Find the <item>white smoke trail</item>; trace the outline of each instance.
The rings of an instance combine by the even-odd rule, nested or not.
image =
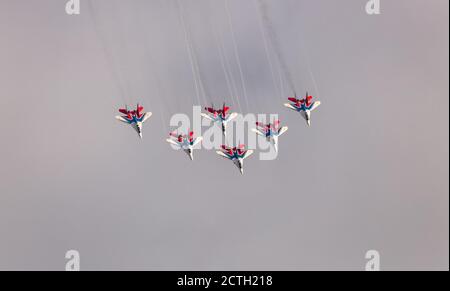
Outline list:
[[[280,85],[281,99],[285,100],[284,99],[288,96],[285,96],[284,89],[284,81],[281,69],[281,66],[280,69],[278,71],[279,75]]]
[[[229,60],[225,52],[225,46],[223,42],[223,36],[220,38],[218,38],[219,51],[220,53],[223,57],[223,68],[224,72],[228,77],[230,81],[232,94],[232,98],[237,104],[240,113],[241,111],[242,113],[242,107],[239,96],[237,87],[236,82],[231,71],[231,65]]]
[[[249,109],[249,105],[247,92],[247,88],[243,72],[241,61],[239,56],[237,43],[233,25],[232,20],[231,13],[229,7],[228,0],[225,0],[226,11],[231,32],[233,46],[234,48],[234,52],[238,67],[243,89],[244,97],[247,108],[247,110]]]
[[[207,104],[210,98],[210,92],[205,82],[204,83],[205,78],[199,64],[198,57],[198,53],[191,39],[191,48],[193,53],[193,57],[195,66],[199,79],[199,83],[202,94],[204,104]]]
[[[316,78],[315,77],[310,64],[310,57],[308,51],[308,49],[305,44],[304,50],[302,50],[304,53],[304,57],[306,61],[307,69],[310,75],[314,88],[316,91],[317,98],[318,96],[319,98],[321,94],[320,93]],[[304,43],[303,40],[302,43]]]
[[[160,117],[162,126],[163,135],[166,135],[170,131],[168,124],[169,120],[165,118],[168,113],[168,107],[165,101],[167,100],[167,93],[166,89],[155,68],[157,68],[155,60],[153,56],[153,50],[150,39],[145,35],[140,38],[144,40],[143,44],[145,48],[145,51],[149,53],[147,56],[150,65],[144,68],[149,71],[154,84],[156,86],[158,98],[161,105],[162,103],[162,108],[159,108],[157,114]],[[140,27],[146,27],[143,22],[141,17],[136,11],[135,19],[138,23]]]
[[[274,67],[270,53],[269,45],[264,27],[263,21],[263,17],[259,8],[258,4],[258,0],[254,0],[254,3],[258,12],[260,28],[263,40],[265,51],[272,77],[272,80],[276,94],[280,94],[280,97],[284,99],[283,92],[281,86],[281,82],[279,88],[276,78],[275,70]]]
[[[293,80],[292,75],[283,57],[283,55],[278,43],[278,39],[275,30],[271,21],[268,15],[267,7],[263,0],[259,0],[259,7],[261,12],[263,23],[265,26],[266,31],[267,29],[267,34],[271,42],[273,48],[276,55],[281,68],[285,76],[285,78],[289,86],[289,89],[295,93],[296,91],[296,87]]]
[[[120,94],[120,98],[124,105],[128,105],[128,97],[126,94],[124,87],[124,82],[115,67],[115,63],[113,55],[108,49],[110,47],[107,43],[106,37],[104,35],[101,31],[100,26],[97,20],[98,16],[91,0],[88,3],[92,21],[95,32],[100,41],[101,47],[104,53],[107,64],[115,85]]]
[[[207,104],[210,99],[210,92],[205,82],[205,79],[199,63],[198,56],[199,55],[194,44],[192,37],[192,33],[188,24],[186,20],[183,15],[184,11],[183,7],[179,1],[179,0],[176,1],[179,3],[182,19],[182,24],[184,28],[187,44],[190,51],[191,63],[197,77],[197,82],[200,94],[199,94],[202,98],[203,104]],[[199,105],[201,104],[199,97]]]
[[[229,93],[232,100],[232,105],[238,108],[240,113],[242,111],[242,107],[239,99],[239,95],[236,83],[232,73],[231,68],[230,62],[226,54],[225,46],[223,40],[224,38],[222,29],[219,34],[219,29],[217,28],[217,24],[212,25],[209,21],[208,25],[212,28],[212,32],[214,36],[219,55],[220,60],[223,72],[225,76],[227,83]],[[213,15],[213,10],[212,5],[209,1],[210,5],[211,15]]]
[[[213,28],[213,32],[216,44],[216,48],[217,47],[221,65],[226,81],[229,95],[232,99],[233,105],[237,105],[237,102],[236,104],[233,95],[234,97],[235,92],[233,92],[233,88],[231,82],[230,77],[225,64],[224,53],[222,49],[221,45],[219,42],[218,33],[217,35],[217,31],[214,26]]]
[[[200,86],[198,80],[198,78],[195,65],[194,63],[194,59],[192,49],[190,43],[189,35],[187,29],[185,21],[183,14],[183,7],[179,0],[175,0],[177,4],[179,12],[180,21],[182,25],[185,38],[186,47],[190,62],[192,72],[194,80],[195,88],[197,99],[198,104],[201,104],[200,97]]]

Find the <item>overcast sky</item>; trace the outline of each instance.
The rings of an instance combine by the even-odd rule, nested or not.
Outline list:
[[[3,118],[0,128],[0,270],[64,270],[66,250],[79,250],[83,270],[364,270],[366,250],[379,250],[383,270],[448,270],[449,251],[449,66],[448,0],[382,0],[381,15],[368,16],[364,8],[366,0],[228,0],[181,0],[179,6],[175,0],[82,0],[81,15],[71,17],[65,13],[65,0],[0,0],[0,102]],[[192,115],[192,105],[221,104],[224,100],[238,113],[276,113],[290,129],[280,141],[280,153],[276,161],[260,161],[257,154],[246,161],[245,175],[211,151],[197,151],[194,163],[166,143],[170,117],[178,112]],[[144,138],[141,142],[133,130],[113,119],[120,106],[139,102],[155,114],[144,127]],[[295,89],[301,95],[307,90],[323,103],[314,114],[311,129],[300,116],[282,106]]]

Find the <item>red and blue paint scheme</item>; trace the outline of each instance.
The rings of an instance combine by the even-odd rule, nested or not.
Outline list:
[[[228,114],[230,107],[227,107],[225,103],[224,103],[222,108],[220,109],[215,109],[214,106],[210,107],[206,107],[205,109],[208,113],[207,114],[203,113],[201,115],[205,118],[215,123],[217,123],[221,125],[222,132],[225,137],[226,135],[226,127],[228,123],[232,120],[237,117],[237,113],[234,113]]]
[[[226,120],[228,113],[228,112],[230,109],[230,107],[227,107],[225,103],[224,104],[222,108],[223,109],[215,109],[214,106],[210,107],[206,107],[205,110],[213,116],[211,117],[217,118],[221,118],[222,120]]]
[[[265,124],[260,122],[256,122],[256,125],[259,131],[261,131],[265,136],[266,137],[270,137],[279,132],[281,122],[278,120],[276,120],[273,124],[269,123],[270,124]]]
[[[311,110],[311,109],[313,105],[313,101],[312,103],[313,96],[309,96],[308,93],[304,99],[298,99],[295,97],[290,97],[287,99],[293,103],[291,104],[297,108],[297,109],[302,111]]]
[[[125,118],[130,124],[133,123],[142,122],[144,115],[143,113],[144,107],[143,107],[138,104],[136,110],[128,110],[127,108],[123,109],[119,109],[119,112],[123,114],[124,116],[121,117]]]
[[[246,150],[246,149],[245,145],[240,145],[237,147],[229,147],[225,145],[221,146],[222,151],[217,151],[217,154],[229,160],[233,161],[233,162],[239,169],[242,175],[244,172],[244,167],[243,169],[244,161],[245,159],[249,157],[253,154],[253,150]]]
[[[138,133],[140,138],[142,138],[142,127],[143,123],[149,119],[152,115],[152,113],[150,112],[144,112],[144,107],[137,104],[136,109],[137,110],[128,110],[128,106],[124,109],[119,109],[119,112],[123,114],[122,116],[116,116],[116,119],[122,122],[132,126],[137,132]]]
[[[293,97],[289,97],[288,100],[292,103],[288,103],[284,104],[285,106],[286,107],[302,114],[302,115],[306,120],[309,126],[311,125],[311,112],[321,105],[321,101],[317,101],[313,102],[313,96],[309,95],[307,91],[305,98],[301,99],[298,99],[297,96]]]
[[[268,142],[272,142],[274,146],[276,152],[278,152],[278,138],[288,130],[288,126],[282,127],[281,126],[281,120],[277,120],[273,123],[266,124],[259,122],[256,123],[257,128],[251,130],[254,132],[259,135],[263,137],[265,137]]]
[[[194,159],[193,154],[194,147],[204,139],[200,137],[195,138],[194,133],[194,132],[189,130],[189,133],[186,135],[176,133],[178,132],[173,132],[169,133],[169,139],[166,141],[176,147],[174,148],[176,149],[180,149],[187,153],[192,161]]]

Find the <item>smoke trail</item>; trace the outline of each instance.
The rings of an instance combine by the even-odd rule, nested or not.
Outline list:
[[[217,47],[221,65],[226,81],[229,94],[232,99],[233,105],[236,105],[235,101],[233,95],[234,97],[235,91],[234,93],[233,89],[228,71],[226,67],[224,54],[223,49],[219,41],[218,35],[217,31],[215,27],[213,27],[213,32],[216,44],[216,48]]]
[[[95,32],[100,41],[102,50],[103,50],[107,64],[115,85],[120,94],[120,98],[124,105],[127,105],[129,100],[128,99],[124,87],[124,82],[115,68],[113,54],[108,49],[110,46],[107,45],[107,41],[100,29],[100,25],[97,21],[98,16],[92,3],[90,0],[88,3],[91,13],[91,18]]]
[[[271,42],[273,48],[276,55],[282,71],[283,71],[286,80],[290,88],[289,89],[296,93],[296,88],[290,71],[284,59],[280,48],[278,43],[278,39],[274,28],[272,23],[268,15],[267,5],[262,0],[258,0],[263,22],[267,31],[267,34]]]
[[[243,72],[241,61],[239,56],[237,43],[233,25],[232,23],[232,19],[228,3],[228,0],[225,0],[226,11],[231,32],[233,46],[234,48],[234,52],[236,59],[239,71],[243,89],[245,102],[246,102],[247,110],[249,109],[249,105],[247,93],[247,89]]]
[[[320,96],[319,88],[317,82],[310,65],[310,59],[308,51],[308,49],[305,44],[305,47],[302,49],[304,58],[305,58],[306,62],[307,69],[310,75],[314,88],[316,91],[316,93],[317,97],[321,97]],[[301,43],[305,43],[306,42],[301,41]],[[300,38],[302,39],[301,35]]]
[[[192,41],[191,42],[191,47],[193,52],[193,56],[194,62],[199,78],[199,83],[203,98],[203,100],[205,103],[206,104],[210,98],[210,92],[204,81],[205,79],[202,71],[199,64],[198,57],[198,53]]]
[[[231,86],[229,88],[233,102],[236,102],[240,112],[242,112],[242,106],[239,99],[238,95],[238,91],[237,87],[236,82],[231,72],[231,67],[230,62],[225,52],[225,47],[223,41],[223,35],[219,40],[219,38],[216,34],[216,38],[217,44],[219,48],[219,53],[221,57],[222,67],[225,75],[228,76],[229,81]]]
[[[258,0],[254,0],[254,3],[258,12],[259,16],[259,22],[262,36],[266,55],[269,65],[272,76],[272,80],[276,94],[280,94],[281,93],[280,97],[284,99],[282,87],[282,79],[280,79],[280,89],[276,80],[276,76],[274,67],[270,54],[269,45],[264,27],[263,21],[263,17],[259,8],[258,4]]]
[[[157,90],[158,98],[163,107],[158,110],[158,114],[161,120],[163,133],[165,136],[169,131],[169,126],[166,124],[169,122],[166,118],[167,110],[167,105],[165,101],[167,98],[166,89],[161,80],[157,72],[154,68],[157,68],[156,63],[154,58],[152,55],[152,46],[150,43],[148,38],[144,35],[141,39],[145,40],[143,44],[145,48],[146,52],[150,52],[147,56],[150,65],[144,67],[149,71]],[[135,13],[135,18],[140,27],[146,27],[142,21],[142,19],[139,14],[140,13]]]
[[[281,67],[279,71],[278,70],[279,75],[280,85],[281,98],[284,99],[287,97],[284,94],[284,80],[282,74]]]
[[[198,79],[196,69],[194,62],[194,59],[192,49],[190,44],[190,40],[187,28],[183,14],[183,9],[182,5],[179,0],[176,0],[179,12],[180,21],[182,25],[185,38],[186,46],[191,66],[191,68],[194,80],[197,99],[198,104],[201,104],[200,97],[200,86],[198,82]]]
[[[204,81],[205,79],[198,60],[198,53],[193,41],[192,37],[192,33],[188,24],[186,20],[183,15],[184,10],[182,4],[177,0],[179,4],[181,16],[186,38],[187,44],[190,50],[191,59],[191,63],[196,74],[198,83],[198,87],[201,94],[199,95],[203,97],[203,101],[206,105],[210,99],[210,92]],[[199,105],[201,104],[199,98]]]

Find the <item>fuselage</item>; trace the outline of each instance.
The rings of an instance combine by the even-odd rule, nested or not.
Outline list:
[[[294,103],[293,106],[299,111],[310,111],[312,108],[314,104],[315,103],[311,103],[307,104],[307,102],[304,102],[300,104],[296,103]]]
[[[126,119],[129,124],[134,124],[143,123],[143,122],[145,115],[146,114],[144,114],[139,117],[137,115],[125,116],[124,115],[124,119]]]

